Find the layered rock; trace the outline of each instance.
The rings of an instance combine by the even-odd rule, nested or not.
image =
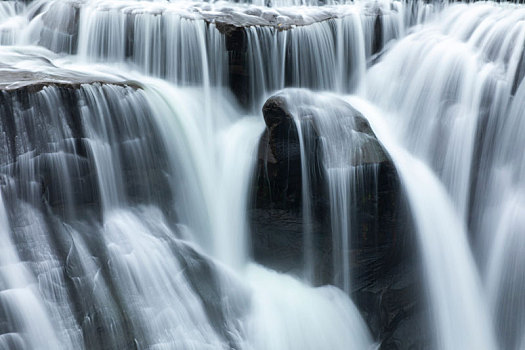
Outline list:
[[[340,92],[350,92],[354,90],[361,65],[366,67],[366,61],[374,61],[390,40],[395,38],[401,29],[395,27],[398,23],[396,17],[401,15],[397,10],[383,9],[377,5],[370,4],[359,10],[361,15],[355,16],[355,6],[328,6],[324,8],[309,8],[304,16],[301,12],[294,13],[288,10],[254,8],[241,16],[237,14],[205,17],[207,22],[214,23],[225,39],[225,48],[228,52],[228,85],[243,107],[259,106],[260,100],[269,91],[273,91],[288,87],[303,87],[324,90],[340,90]],[[362,57],[358,57],[361,50]],[[323,54],[317,55],[320,50]]]
[[[39,69],[21,70],[4,63],[0,68],[2,79],[0,86],[0,128],[2,132],[0,143],[0,168],[11,188],[16,188],[17,195],[30,202],[37,202],[61,215],[74,216],[73,210],[92,210],[98,216],[103,205],[100,192],[100,179],[97,174],[102,166],[98,147],[104,147],[106,142],[113,149],[105,151],[106,156],[114,158],[125,179],[122,185],[129,201],[149,200],[153,203],[165,205],[169,197],[166,193],[165,162],[158,132],[148,109],[148,103],[139,85],[133,82],[119,81],[116,77],[91,75],[80,72],[64,70],[54,66],[43,56],[37,57],[14,50],[1,52],[5,63],[12,58],[38,62]],[[157,160],[147,160],[132,151],[140,145],[159,155]]]
[[[135,264],[126,265],[142,247],[130,248],[136,240],[146,236],[145,246],[155,240],[163,253],[143,247],[155,259],[170,264],[169,274],[173,274],[173,284],[185,292],[171,298],[179,301],[187,298],[198,305],[197,311],[189,306],[185,313],[203,314],[199,326],[209,326],[212,342],[216,332],[218,344],[238,349],[237,338],[228,326],[245,316],[249,303],[249,292],[233,277],[191,245],[178,239],[179,232],[171,213],[174,197],[170,190],[166,152],[147,97],[140,84],[60,69],[43,57],[36,58],[32,55],[24,56],[19,52],[2,52],[4,58],[0,73],[2,80],[0,87],[0,191],[9,219],[9,233],[16,248],[17,256],[35,277],[38,295],[55,314],[58,329],[72,339],[71,344],[64,342],[63,347],[98,349],[131,349],[156,342],[148,338],[147,330],[136,318],[136,300],[148,294],[133,280],[127,285],[128,277],[141,271],[151,260],[145,255]],[[0,313],[0,333],[15,335],[8,345],[14,348],[27,346],[16,343],[18,327],[9,317],[9,303],[4,300]],[[11,55],[26,60],[26,66],[34,69],[20,70],[8,65]],[[124,221],[128,225],[130,220],[137,220],[132,230],[121,231],[114,242],[110,237]],[[235,295],[235,303],[227,304],[223,283],[226,278]],[[2,283],[2,293],[10,290]],[[175,317],[167,320],[173,323],[179,319]],[[198,326],[190,326],[192,331],[198,331]],[[172,304],[166,303],[162,308],[169,308]],[[188,326],[180,320],[179,327]],[[182,339],[177,344],[192,340]]]
[[[347,213],[355,221],[350,239],[350,273],[352,277],[352,289],[351,294],[383,349],[405,349],[411,346],[424,346],[427,339],[422,330],[425,319],[421,311],[420,277],[408,209],[394,164],[374,134],[365,118],[348,104],[334,98],[331,103],[342,107],[349,118],[353,118],[354,132],[365,134],[368,141],[360,145],[360,156],[350,159],[351,165],[364,174],[364,181],[355,188],[357,201],[351,204],[351,212]],[[260,142],[254,207],[251,211],[253,252],[256,260],[281,271],[291,271],[303,276],[305,261],[305,227],[302,204],[302,182],[300,142],[295,119],[310,118],[308,105],[317,103],[314,93],[302,92],[303,106],[290,106],[299,99],[292,100],[285,94],[277,94],[268,99],[262,108],[267,129]],[[317,151],[308,162],[315,165],[310,171],[310,191],[312,198],[312,227],[315,255],[315,284],[333,284],[340,285],[342,276],[333,275],[337,269],[334,265],[334,239],[330,219],[330,202],[325,169],[320,165],[323,161],[323,144],[313,122],[314,140],[309,141]]]
[[[258,107],[261,100],[269,92],[291,86],[351,92],[368,60],[401,32],[399,17],[403,15],[399,9],[373,3],[362,5],[353,4],[293,9],[229,4],[177,3],[128,1],[116,3],[112,1],[98,1],[94,3],[81,3],[74,1],[52,1],[42,6],[33,5],[28,12],[33,21],[31,35],[38,44],[57,52],[76,53],[92,60],[130,63],[145,73],[161,77],[182,85],[212,85],[229,87],[242,105],[248,108]]]

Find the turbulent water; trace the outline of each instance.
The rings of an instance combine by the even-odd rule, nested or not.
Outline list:
[[[117,0],[0,1],[0,349],[391,349],[417,348],[525,350],[525,89],[525,7],[516,4],[362,0],[353,2],[284,0],[251,3]],[[259,258],[261,220],[274,231],[263,233],[263,243],[272,253]],[[253,207],[265,213],[259,221],[253,219]],[[269,197],[259,195],[268,183]]]

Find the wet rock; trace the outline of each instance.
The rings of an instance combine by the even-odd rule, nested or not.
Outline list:
[[[2,79],[0,83],[0,91],[17,91],[18,96],[28,96],[28,94],[40,91],[46,87],[57,87],[67,89],[79,89],[82,84],[110,84],[118,86],[128,86],[137,89],[141,87],[137,82],[123,80],[116,77],[102,76],[96,76],[96,74],[88,74],[83,72],[71,71],[60,69],[52,65],[51,61],[47,61],[46,57],[43,56],[38,58],[46,63],[40,67],[41,71],[35,71],[14,69],[9,66],[0,63],[0,75]],[[1,54],[0,58],[3,58]]]
[[[374,22],[374,33],[372,45],[372,50],[371,54],[373,55],[377,54],[381,51],[383,44],[383,25],[382,12],[380,8],[378,8]]]
[[[55,52],[59,53],[76,54],[77,52],[79,29],[80,3],[67,1],[65,2],[56,2],[51,5],[51,9],[43,12],[41,19],[42,26],[40,30],[38,45],[45,47]]]
[[[0,92],[0,168],[6,182],[18,196],[37,206],[45,206],[61,216],[74,217],[73,209],[92,212],[99,217],[101,208],[101,191],[97,171],[100,166],[92,151],[103,143],[98,138],[105,139],[112,147],[111,156],[119,161],[118,166],[125,180],[121,184],[129,202],[158,204],[168,209],[169,194],[166,174],[167,164],[160,137],[147,108],[126,109],[126,103],[143,102],[142,106],[148,105],[134,83],[85,80],[78,75],[69,76],[66,70],[60,76],[24,71],[7,71],[3,76]],[[135,150],[140,147],[160,156],[156,159],[145,159]],[[109,135],[93,135],[101,130],[108,130]],[[101,120],[108,125],[97,125]],[[141,127],[134,130],[133,123]],[[108,115],[97,115],[104,112]]]
[[[179,259],[185,275],[194,291],[199,297],[204,307],[206,313],[212,325],[217,332],[225,341],[231,349],[237,349],[242,347],[236,339],[234,325],[231,320],[240,319],[246,315],[250,309],[251,297],[250,290],[227,271],[223,270],[206,257],[191,246],[181,241],[170,241],[173,252]]]
[[[365,174],[365,180],[356,191],[358,200],[350,206],[356,222],[352,227],[350,268],[352,279],[352,297],[360,309],[374,336],[382,345],[383,349],[408,349],[410,344],[417,346],[427,343],[427,338],[422,331],[425,318],[422,309],[421,277],[409,213],[396,169],[386,151],[378,141],[365,118],[348,104],[334,97],[333,104],[340,104],[350,118],[354,118],[354,131],[366,134],[369,141],[360,145],[362,157],[351,159],[352,164]],[[256,260],[277,270],[295,273],[300,276],[304,273],[304,241],[303,232],[301,159],[299,138],[291,111],[308,111],[309,103],[316,104],[315,93],[303,92],[304,106],[290,106],[291,100],[286,94],[277,94],[268,99],[262,108],[267,129],[260,141],[257,169],[256,188],[251,214],[253,254]],[[315,284],[333,284],[341,286],[342,276],[335,275],[333,241],[331,229],[329,197],[325,172],[322,166],[322,144],[313,125],[313,141],[315,151],[308,163],[316,165],[310,170],[313,220],[312,224],[315,268]],[[304,113],[300,118],[308,118],[308,113]]]
[[[247,49],[248,44],[246,31],[242,28],[225,22],[216,22],[216,29],[224,36],[226,49],[228,52],[228,80],[230,89],[242,106],[248,106],[250,101],[249,93],[250,77],[248,64]]]
[[[301,186],[302,180],[300,147],[298,134],[292,117],[285,108],[285,100],[279,96],[268,100],[263,107],[263,113],[267,127],[259,143],[257,178],[256,204],[252,214],[252,222],[254,226],[253,248],[256,260],[274,267],[278,266],[281,271],[295,270],[299,271],[303,265],[303,228],[301,210]]]

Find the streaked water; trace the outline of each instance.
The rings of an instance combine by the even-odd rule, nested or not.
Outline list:
[[[396,123],[395,131],[406,147],[434,169],[450,195],[464,225],[468,230],[468,236],[484,282],[483,293],[487,295],[486,302],[491,310],[500,348],[509,349],[520,349],[523,330],[523,300],[519,291],[522,285],[521,248],[521,226],[519,216],[523,209],[521,195],[524,185],[519,181],[523,162],[519,149],[524,143],[519,133],[523,111],[522,100],[523,59],[525,34],[523,18],[525,12],[521,6],[480,3],[469,5],[456,5],[444,10],[439,19],[423,27],[399,42],[370,72],[368,83],[368,96],[390,114],[391,123]],[[385,77],[393,83],[384,85]]]
[[[523,113],[525,109],[525,9],[521,5],[486,2],[463,4],[435,1],[364,1],[346,2],[296,0],[221,2],[84,0],[78,1],[39,0],[28,3],[8,1],[0,2],[0,234],[4,236],[0,257],[0,348],[11,349],[325,349],[370,349],[382,346],[370,333],[366,307],[352,301],[354,287],[352,241],[361,233],[354,208],[367,181],[378,181],[377,158],[365,167],[357,164],[373,134],[358,131],[348,111],[355,107],[368,119],[386,154],[397,169],[415,226],[427,297],[422,308],[430,323],[433,349],[522,349],[525,345],[524,253],[525,173]],[[288,100],[301,145],[304,272],[300,277],[271,271],[252,262],[248,213],[260,138],[265,128],[259,110],[265,99],[277,92]],[[320,166],[327,197],[332,248],[333,286],[312,287],[318,280],[313,271],[320,262],[313,241],[313,173]]]
[[[250,180],[258,139],[264,127],[261,119],[241,114],[226,91],[197,88],[177,88],[165,82],[137,75],[128,78],[142,82],[83,83],[77,88],[61,84],[65,76],[81,79],[99,76],[108,81],[119,81],[119,77],[105,71],[86,73],[81,65],[67,64],[69,70],[39,62],[38,49],[26,54],[23,47],[4,50],[5,62],[26,60],[25,67],[37,73],[45,71],[61,73],[61,78],[50,75],[39,90],[26,90],[27,97],[8,90],[3,91],[2,130],[10,130],[2,140],[3,190],[8,199],[9,212],[2,211],[3,230],[6,234],[3,312],[11,312],[3,340],[8,348],[111,348],[135,346],[142,348],[191,349],[240,347],[250,349],[315,348],[327,342],[336,350],[351,347],[367,348],[372,342],[356,308],[344,293],[329,288],[315,289],[289,277],[249,265],[246,210]],[[282,312],[294,320],[304,302],[316,307],[310,317],[302,317],[292,326],[271,329],[261,338],[261,326],[282,323]],[[279,312],[266,314],[273,305],[277,305]],[[289,296],[274,292],[283,288],[290,292]],[[48,54],[56,65],[61,61]],[[208,96],[206,105],[201,102],[202,96]],[[292,296],[299,303],[290,304]]]
[[[410,155],[389,132],[390,126],[383,119],[382,113],[366,102],[352,97],[351,103],[367,116],[374,130],[389,152],[395,162],[408,196],[416,225],[427,284],[427,291],[432,311],[432,316],[436,332],[435,337],[436,347],[440,349],[474,348],[485,349],[497,349],[493,333],[490,316],[475,263],[468,242],[467,232],[443,185],[424,163]]]

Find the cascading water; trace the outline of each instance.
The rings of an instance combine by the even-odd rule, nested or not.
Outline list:
[[[501,332],[504,346],[513,349],[521,349],[525,344],[522,336],[525,319],[525,303],[522,291],[524,284],[522,269],[524,246],[524,226],[522,214],[524,210],[524,199],[523,184],[524,174],[522,149],[525,143],[523,131],[524,125],[523,120],[525,84],[522,82],[511,100],[506,113],[506,118],[496,123],[494,133],[496,147],[486,150],[491,153],[492,162],[487,164],[487,181],[483,183],[487,191],[481,192],[478,198],[483,201],[478,210],[485,208],[485,217],[480,219],[482,224],[480,229],[485,251],[488,256],[486,278],[491,307],[499,324],[497,331]]]
[[[73,1],[54,1],[42,0],[27,10],[30,22],[27,28],[17,28],[24,34],[13,43],[42,45],[56,52],[76,53],[87,62],[93,61],[130,64],[142,72],[164,78],[179,85],[205,85],[222,86],[229,83],[236,94],[248,104],[257,106],[268,93],[290,85],[321,89],[332,89],[344,93],[355,91],[364,75],[367,59],[381,50],[389,41],[402,35],[405,29],[405,17],[411,22],[410,13],[417,16],[421,11],[403,7],[401,3],[386,4],[366,2],[347,5],[302,8],[300,16],[287,8],[246,7],[220,3],[214,5],[191,2],[155,2],[96,0],[81,5]]]
[[[2,310],[8,320],[12,320],[13,325],[17,325],[9,332],[3,331],[0,341],[0,345],[5,349],[27,346],[37,348],[41,346],[58,348],[59,343],[52,325],[52,321],[47,314],[44,305],[38,297],[39,292],[35,290],[36,282],[19,258],[9,233],[10,232],[8,218],[3,199],[0,197],[0,210],[1,228],[3,237],[2,254],[2,289],[1,293],[2,299]],[[29,335],[25,339],[16,332],[22,332]]]
[[[521,5],[488,3],[456,4],[445,1],[310,1],[298,0],[218,2],[111,0],[39,0],[0,2],[0,226],[0,349],[403,349],[407,348],[521,350],[525,345],[524,252],[524,140],[525,10]]]
[[[241,115],[222,91],[211,91],[207,106],[198,101],[204,92],[202,88],[178,89],[164,82],[138,76],[132,77],[144,83],[127,82],[107,73],[84,73],[81,66],[67,65],[72,71],[39,62],[38,50],[28,54],[15,47],[4,52],[5,62],[24,60],[29,72],[10,67],[13,82],[4,93],[2,129],[6,130],[3,149],[5,181],[3,187],[10,212],[4,216],[5,232],[13,236],[22,261],[30,267],[25,285],[38,284],[36,295],[31,298],[31,289],[19,296],[40,313],[35,324],[30,322],[30,311],[17,306],[17,294],[3,302],[3,312],[10,310],[19,322],[6,324],[6,348],[160,348],[200,349],[204,348],[317,349],[323,343],[335,349],[367,348],[371,341],[356,308],[342,292],[326,288],[315,290],[289,277],[247,265],[247,245],[245,208],[253,155],[262,127],[261,120]],[[292,319],[297,315],[303,302],[315,307],[317,311],[289,325],[267,330],[271,342],[258,333],[262,327],[277,322],[283,310]],[[217,265],[180,238],[194,242],[230,268]],[[279,295],[274,292],[283,287],[302,296],[300,304],[290,305],[291,295]],[[16,264],[16,254],[7,254],[5,265]],[[5,279],[7,290],[16,289],[20,283]],[[267,314],[267,309],[276,307],[279,312]],[[229,268],[237,270],[235,277]]]
[[[404,39],[385,59],[386,64],[380,64],[372,69],[373,81],[369,87],[374,99],[389,109],[395,108],[400,118],[400,127],[412,149],[423,157],[429,159],[449,189],[459,210],[466,216],[469,204],[470,174],[478,126],[478,119],[483,118],[490,120],[502,113],[509,95],[523,51],[524,27],[520,20],[524,12],[496,8],[492,5],[470,6],[456,6],[443,14],[444,19]],[[495,21],[508,13],[515,17],[493,25]],[[393,84],[386,86],[382,83],[385,75],[395,79]],[[493,96],[494,103],[488,106],[485,96]],[[419,118],[424,112],[427,118]],[[434,74],[437,68],[441,74]],[[408,91],[401,88],[408,87]]]
[[[413,211],[420,242],[428,287],[428,291],[437,334],[436,347],[440,349],[474,348],[485,349],[496,349],[495,342],[492,333],[490,321],[473,258],[469,250],[465,229],[442,185],[423,162],[413,158],[402,149],[388,132],[389,128],[382,123],[381,114],[362,101],[350,100],[358,108],[367,115],[379,138],[390,152],[396,164],[407,192]]]
[[[449,192],[465,224],[469,226],[470,236],[484,276],[488,301],[494,316],[501,348],[521,349],[523,329],[523,300],[518,290],[522,285],[521,248],[520,224],[517,213],[523,210],[520,197],[523,188],[518,179],[524,161],[514,152],[523,143],[519,131],[522,112],[520,83],[523,77],[523,60],[525,33],[523,23],[524,10],[519,6],[487,4],[453,6],[442,13],[441,18],[402,40],[370,73],[369,88],[372,99],[389,111],[398,124],[400,137],[404,138],[409,149],[423,158],[434,168]],[[394,83],[383,85],[385,77]]]

